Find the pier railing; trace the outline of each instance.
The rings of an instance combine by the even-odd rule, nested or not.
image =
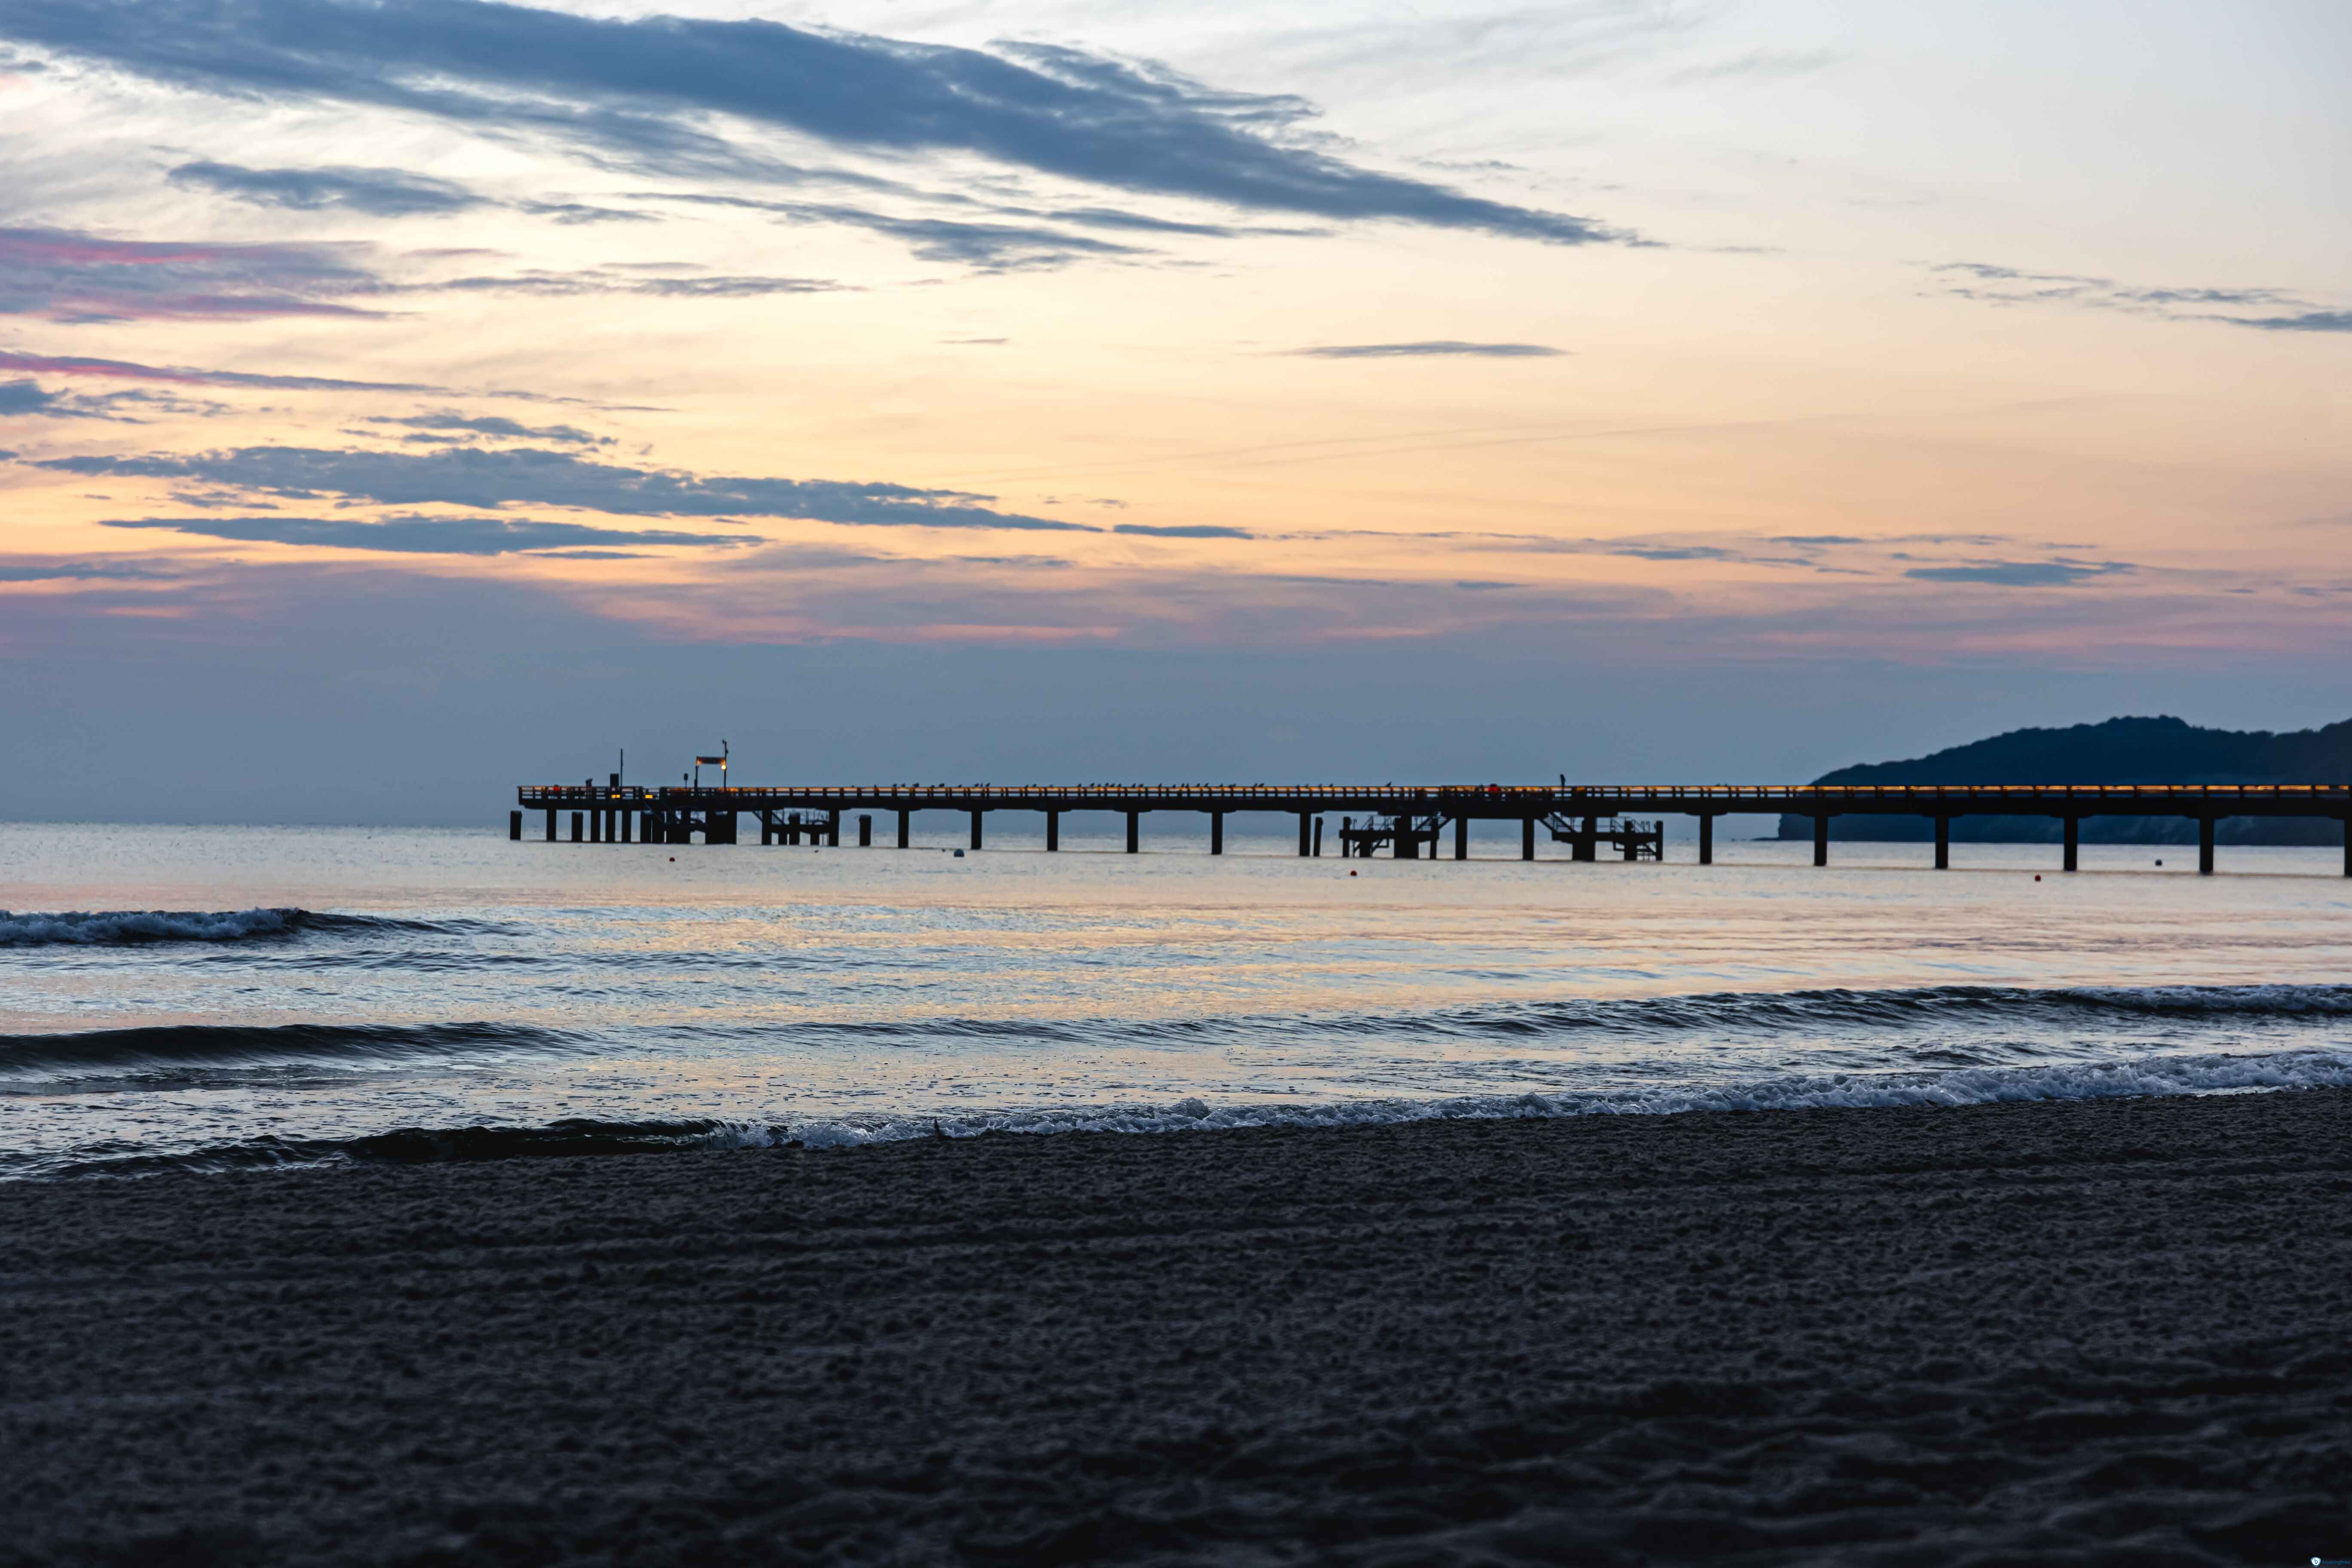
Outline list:
[[[2047,816],[2063,822],[2063,870],[2077,868],[2080,822],[2099,816],[2171,816],[2197,823],[2200,871],[2212,870],[2217,822],[2230,816],[2327,816],[2346,823],[2345,872],[2352,877],[2352,784],[1071,784],[900,783],[854,785],[694,785],[545,784],[520,786],[509,832],[520,839],[525,811],[544,812],[546,839],[557,839],[559,816],[569,811],[574,842],[735,843],[743,815],[758,818],[761,843],[839,842],[845,812],[895,812],[898,846],[908,847],[915,812],[949,810],[969,815],[971,847],[981,848],[987,813],[1023,809],[1045,815],[1046,849],[1058,848],[1060,816],[1070,810],[1125,813],[1129,852],[1139,848],[1139,819],[1149,812],[1193,811],[1209,816],[1211,853],[1223,853],[1225,816],[1237,811],[1296,815],[1300,856],[1321,854],[1324,812],[1366,813],[1362,828],[1341,823],[1343,844],[1391,843],[1401,856],[1414,858],[1450,824],[1455,858],[1467,858],[1470,822],[1503,820],[1519,824],[1522,858],[1534,859],[1538,822],[1590,859],[1601,819],[1645,813],[1696,816],[1699,862],[1712,863],[1715,819],[1736,814],[1780,814],[1811,817],[1816,865],[1827,865],[1831,819],[1844,815],[1913,816],[1933,819],[1937,868],[1949,866],[1950,820],[1962,816]],[[857,822],[858,844],[872,844],[868,815]]]

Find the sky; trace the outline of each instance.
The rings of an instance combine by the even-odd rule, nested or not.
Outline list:
[[[1784,782],[2029,724],[2160,712],[2234,727],[2299,728],[2352,715],[2352,14],[2336,0],[1991,0],[1901,7],[1814,0],[1246,5],[1228,0],[679,0],[581,5],[410,0],[8,0],[0,19],[0,753],[17,819],[501,822],[510,784],[605,774],[657,783],[726,738],[744,782],[1441,779]]]

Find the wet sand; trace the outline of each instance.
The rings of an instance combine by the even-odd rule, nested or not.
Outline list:
[[[0,1188],[0,1563],[2279,1563],[2352,1554],[2352,1090],[2193,1100],[934,1142],[869,1148],[520,1159]]]

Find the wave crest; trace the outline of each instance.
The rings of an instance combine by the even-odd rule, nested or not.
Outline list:
[[[324,913],[289,907],[210,911],[128,910],[37,912],[0,911],[0,948],[54,945],[108,946],[185,942],[219,943],[288,937],[302,932],[413,932],[461,933],[485,929],[478,922],[444,922],[393,917]]]

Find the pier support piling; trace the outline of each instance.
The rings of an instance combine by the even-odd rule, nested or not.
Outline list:
[[[1323,851],[1324,819],[1320,815],[1313,817],[1312,844],[1312,857],[1320,858]],[[2347,875],[2352,875],[2352,822],[2347,822]]]
[[[1048,810],[1045,814],[1045,847],[1048,852],[1058,852],[1060,810]]]
[[[2078,870],[2080,818],[2071,816],[2063,819],[2063,870],[2070,874]]]
[[[1223,854],[1224,823],[1225,813],[1221,810],[1213,810],[1210,813],[1211,824],[1211,845],[1210,851],[1213,856]]]
[[[1582,820],[1581,835],[1573,839],[1571,845],[1571,859],[1575,861],[1592,862],[1597,860],[1598,817],[1587,815]]]
[[[858,818],[858,845],[861,848],[872,847],[872,816],[868,814],[861,814]]]
[[[583,841],[583,814],[576,811],[571,814],[571,841],[576,844]]]
[[[522,812],[518,809],[509,812],[509,838],[513,841],[520,841],[521,834]]]
[[[1825,814],[1819,814],[1814,816],[1813,863],[1816,867],[1825,867],[1828,863],[1829,836],[1829,816]]]
[[[558,811],[551,806],[545,812],[545,841],[550,842],[556,842],[558,838]]]
[[[1465,861],[1468,857],[1468,840],[1467,817],[1458,816],[1454,821],[1454,859]]]
[[[1698,817],[1698,837],[1697,856],[1699,865],[1712,865],[1714,857],[1714,814],[1701,813]]]
[[[825,847],[839,847],[842,816],[841,810],[836,807],[829,812],[826,827]]]
[[[897,847],[903,850],[910,847],[910,823],[911,810],[900,807],[897,813]]]
[[[1298,855],[1303,858],[1310,856],[1310,825],[1313,814],[1303,812],[1298,816]]]
[[[1130,810],[1126,813],[1126,853],[1136,854],[1139,852],[1139,811]]]
[[[2352,878],[2352,817],[2347,817],[2344,823],[2345,833],[2343,874],[2347,878]]]
[[[978,808],[969,811],[970,824],[969,846],[971,850],[982,849],[983,841],[982,826],[983,812]]]
[[[1949,869],[1950,861],[1950,830],[1951,817],[1940,815],[1934,818],[1935,834],[1934,846],[1934,868],[1940,870]]]
[[[1521,858],[1525,862],[1535,859],[1537,819],[1532,816],[1522,817]]]
[[[2210,816],[2199,817],[2199,873],[2209,877],[2214,873],[2215,853],[2216,819]]]

